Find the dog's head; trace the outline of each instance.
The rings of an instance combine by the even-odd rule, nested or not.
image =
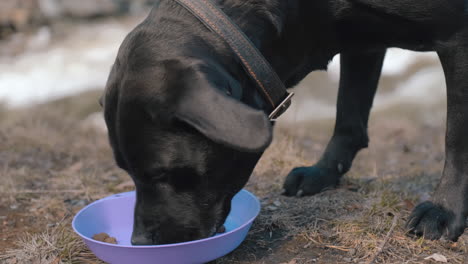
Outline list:
[[[136,186],[136,202],[132,240],[132,244],[161,244],[179,242],[209,237],[223,224],[230,210],[231,199],[246,183],[261,154],[271,142],[272,134],[271,124],[264,112],[250,107],[231,97],[225,92],[237,85],[233,79],[220,69],[189,58],[171,59],[158,59],[143,49],[133,49],[129,47],[122,47],[110,75],[102,101],[111,144],[117,164],[131,176]]]

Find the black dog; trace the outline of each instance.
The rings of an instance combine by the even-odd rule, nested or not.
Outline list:
[[[259,158],[272,140],[272,127],[265,113],[265,103],[233,52],[222,39],[210,31],[190,13],[172,0],[162,0],[156,3],[148,18],[129,34],[122,45],[110,75],[103,101],[110,140],[117,164],[131,175],[138,190],[132,244],[156,244],[185,241],[211,236],[222,225],[230,209],[230,200],[246,183]],[[284,185],[286,195],[302,196],[315,194],[326,188],[336,186],[343,174],[348,171],[357,152],[368,145],[367,122],[380,75],[386,48],[395,47],[421,51],[438,51],[447,79],[448,109],[446,148],[446,161],[442,179],[432,199],[417,206],[409,219],[409,230],[430,239],[438,239],[443,235],[455,241],[464,231],[468,208],[468,82],[468,11],[463,0],[218,0],[217,4],[237,23],[268,60],[288,87],[295,85],[313,70],[324,70],[334,55],[340,53],[342,66],[335,132],[320,161],[313,166],[294,169],[288,176]]]

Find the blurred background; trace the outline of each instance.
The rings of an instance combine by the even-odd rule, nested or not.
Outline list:
[[[85,91],[103,89],[112,63],[116,55],[118,48],[126,34],[145,17],[150,8],[151,0],[1,0],[0,5],[0,101],[10,109],[79,94]],[[443,111],[445,103],[445,87],[442,69],[435,53],[418,53],[394,49],[390,49],[387,56],[374,111],[399,111],[406,109],[406,113],[414,114],[430,123],[435,118],[440,120],[440,115],[445,115]],[[336,97],[339,78],[339,55],[330,64],[329,72],[316,72],[309,75],[298,87],[293,108],[282,119],[283,123],[298,122],[306,120],[334,118]]]

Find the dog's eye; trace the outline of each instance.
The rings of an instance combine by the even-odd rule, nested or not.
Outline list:
[[[153,169],[147,170],[143,173],[142,177],[138,177],[140,181],[144,180],[147,184],[151,183],[167,181],[168,177],[168,171],[164,169],[156,168],[158,169]]]
[[[200,182],[201,178],[193,169],[189,168],[174,168],[176,169],[172,169],[169,173],[169,182],[176,190],[180,191],[189,190],[193,190],[194,186],[198,185]]]

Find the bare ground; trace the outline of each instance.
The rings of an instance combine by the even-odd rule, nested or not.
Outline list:
[[[299,199],[280,196],[282,182],[289,171],[296,166],[309,165],[318,159],[331,134],[333,122],[329,120],[295,124],[280,124],[276,130],[275,141],[261,160],[246,188],[256,194],[262,201],[263,209],[245,242],[235,252],[213,263],[285,263],[289,264],[312,263],[432,263],[424,258],[435,253],[445,256],[449,263],[468,263],[468,231],[455,243],[444,241],[430,241],[409,237],[405,234],[404,223],[414,205],[430,196],[440,176],[444,159],[444,124],[440,114],[434,113],[435,122],[409,114],[419,111],[406,106],[373,115],[370,126],[371,146],[359,154],[352,168],[338,189]],[[0,263],[100,263],[73,232],[70,225],[73,215],[86,204],[111,194],[132,189],[128,176],[114,165],[105,133],[83,121],[90,114],[98,110],[96,91],[73,98],[14,111],[0,110]]]

